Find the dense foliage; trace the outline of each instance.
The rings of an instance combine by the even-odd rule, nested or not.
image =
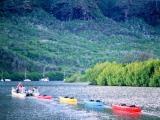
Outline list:
[[[99,63],[97,64],[93,67],[89,69],[83,74],[80,77],[79,75],[79,79],[81,78],[84,82],[84,79],[91,82],[91,84],[103,85],[116,86],[142,86],[149,87],[147,86],[156,87],[160,86],[160,60],[147,60],[149,61],[139,62],[135,62],[127,64],[120,64],[115,62],[109,63],[111,62]],[[76,78],[73,79],[76,81]],[[81,77],[82,76],[84,77]],[[68,80],[69,82],[69,79]]]
[[[159,22],[160,2],[156,0],[148,1],[141,0],[137,1],[133,0],[46,0],[1,0],[0,5],[0,71],[10,75],[14,73],[18,80],[23,77],[19,74],[26,69],[30,73],[41,73],[44,69],[48,72],[55,73],[65,73],[65,76],[69,76],[74,73],[79,72],[75,76],[79,76],[79,73],[85,71],[88,68],[97,63],[108,61],[115,61],[121,63],[127,63],[135,61],[143,61],[152,58],[160,58],[160,31]],[[13,78],[10,76],[4,76],[4,78]],[[37,74],[37,79],[41,75]],[[92,84],[96,84],[95,79]],[[96,77],[99,73],[95,73]],[[98,81],[100,83],[105,81]],[[99,71],[101,71],[102,67]]]

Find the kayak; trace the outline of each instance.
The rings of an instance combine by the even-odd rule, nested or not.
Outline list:
[[[13,97],[25,98],[26,96],[26,94],[24,93],[17,93],[15,89],[13,88],[12,87],[11,94]]]
[[[114,110],[112,110],[112,114],[116,116],[120,117],[121,120],[131,120],[129,119],[133,118],[133,120],[139,120],[141,116],[142,113],[140,112],[129,112]]]
[[[31,94],[35,97],[37,97],[41,94],[39,93],[33,93]]]
[[[104,102],[100,100],[90,100],[88,101],[84,101],[85,106],[92,107],[104,107]]]
[[[112,110],[117,111],[121,111],[131,113],[141,113],[142,109],[139,107],[134,105],[128,106],[125,104],[113,104],[112,106]]]
[[[36,97],[40,99],[45,99],[50,100],[54,97],[46,95],[45,95],[40,95]]]
[[[60,97],[59,100],[61,103],[76,104],[77,104],[77,99],[76,99],[72,97]]]

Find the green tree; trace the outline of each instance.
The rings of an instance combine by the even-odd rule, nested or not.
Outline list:
[[[103,63],[99,63],[97,64],[92,68],[87,70],[85,76],[86,79],[90,82],[92,83],[90,84],[97,84],[97,81],[96,80],[98,76],[103,70],[106,66],[107,64],[107,62]]]
[[[157,69],[156,70],[153,75],[149,82],[149,86],[154,87],[159,87],[160,85],[160,67]]]

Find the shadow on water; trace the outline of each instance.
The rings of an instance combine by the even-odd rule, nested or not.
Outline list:
[[[142,114],[143,113],[128,113],[121,111],[114,111],[116,110],[112,111],[112,115],[116,116],[117,118],[131,120],[139,120],[141,118]]]

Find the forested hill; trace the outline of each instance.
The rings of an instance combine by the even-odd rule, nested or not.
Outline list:
[[[141,61],[151,58],[160,58],[160,1],[158,0],[1,0],[0,5],[0,71],[7,74],[18,72],[24,72],[25,69],[31,72],[41,72],[44,70],[54,72],[64,73],[64,70],[67,74],[79,71],[81,72],[98,62],[111,61],[116,61],[122,63],[126,63],[138,60]]]
[[[88,19],[94,19],[98,17],[100,18],[105,17],[107,17],[117,21],[125,21],[128,19],[135,17],[141,18],[145,20],[148,23],[152,25],[158,25],[160,22],[160,1],[158,0],[107,0],[46,0],[1,0],[0,6],[1,11],[1,15],[2,14],[10,12],[13,14],[15,13],[19,14],[28,13],[26,12],[31,13],[34,9],[39,8],[44,10],[48,13],[60,20],[65,21],[67,21],[77,19],[85,20]]]

